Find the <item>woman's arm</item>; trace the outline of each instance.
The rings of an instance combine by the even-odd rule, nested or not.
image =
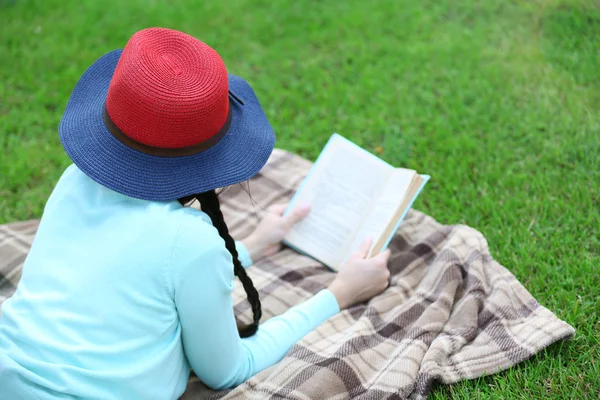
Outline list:
[[[181,229],[172,260],[174,298],[181,322],[183,343],[187,358],[198,377],[211,388],[220,389],[236,386],[262,370],[281,360],[291,346],[324,321],[339,311],[337,300],[329,290],[323,290],[307,301],[260,325],[258,332],[250,338],[240,339],[237,329],[233,311],[232,294],[234,277],[232,260],[222,240],[212,226],[195,223]],[[199,250],[198,241],[200,236],[202,245]]]

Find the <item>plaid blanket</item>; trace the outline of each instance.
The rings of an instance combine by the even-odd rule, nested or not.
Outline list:
[[[211,391],[192,375],[183,399],[223,398],[227,399],[258,398],[324,399],[383,399],[426,398],[434,380],[448,383],[474,378],[504,370],[530,357],[548,345],[574,335],[574,329],[538,303],[509,271],[491,257],[486,240],[478,231],[464,225],[444,226],[425,214],[411,210],[391,243],[392,255],[389,266],[392,272],[391,285],[385,292],[368,302],[344,311],[328,320],[294,346],[282,361],[253,377],[235,389],[219,392]],[[223,210],[234,238],[242,238],[251,232],[263,211],[269,204],[288,201],[311,166],[309,161],[277,149],[263,170],[245,186],[233,186],[222,192]],[[334,274],[317,262],[287,248],[260,262],[248,270],[260,293],[263,304],[263,320],[281,313],[325,287],[332,281]],[[36,232],[37,221],[28,221],[0,226],[0,303],[14,292],[20,276],[22,264]],[[236,280],[235,310],[240,319],[249,322],[252,314],[240,285]]]

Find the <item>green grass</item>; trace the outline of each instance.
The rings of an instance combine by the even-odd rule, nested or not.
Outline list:
[[[396,165],[416,168],[434,177],[415,206],[444,223],[466,223],[484,232],[494,256],[517,276],[541,303],[575,327],[578,335],[570,342],[554,345],[531,360],[491,377],[435,388],[432,399],[597,398],[600,392],[600,273],[600,1],[421,0],[339,1],[183,1],[133,0],[125,2],[0,0],[0,222],[40,217],[45,201],[68,161],[58,141],[57,126],[71,90],[84,69],[106,51],[123,46],[133,32],[152,25],[180,29],[207,42],[222,55],[230,71],[251,81],[278,135],[278,146],[314,159],[332,132],[341,133]]]

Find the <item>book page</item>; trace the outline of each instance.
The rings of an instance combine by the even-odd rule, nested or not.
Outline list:
[[[299,250],[308,254],[335,269],[340,261],[355,233],[375,199],[378,198],[393,168],[380,160],[342,138],[334,137],[318,160],[310,174],[294,200],[294,205],[311,204],[311,211],[305,219],[294,226],[285,239],[286,243]]]
[[[416,175],[416,171],[407,169],[395,169],[391,175],[380,195],[375,201],[374,205],[370,213],[366,217],[362,225],[356,234],[344,257],[344,260],[348,257],[358,248],[365,238],[369,236],[373,238],[373,248],[374,248],[390,222],[394,217],[398,209],[402,203],[409,189],[412,179]]]

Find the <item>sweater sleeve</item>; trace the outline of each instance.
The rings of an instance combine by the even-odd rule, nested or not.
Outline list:
[[[239,259],[242,264],[242,266],[246,269],[249,267],[253,264],[253,260],[251,258],[250,254],[244,245],[241,241],[236,241],[235,244]]]
[[[173,270],[174,297],[181,324],[184,349],[188,360],[198,377],[207,385],[215,389],[235,387],[262,370],[281,360],[291,347],[309,332],[340,310],[332,292],[324,290],[302,303],[260,325],[257,333],[250,338],[240,339],[233,311],[232,293],[234,276],[231,256],[225,247],[224,242],[213,227],[205,224],[201,232],[186,228],[181,230],[173,257]],[[202,247],[197,246],[198,236],[202,238]]]

